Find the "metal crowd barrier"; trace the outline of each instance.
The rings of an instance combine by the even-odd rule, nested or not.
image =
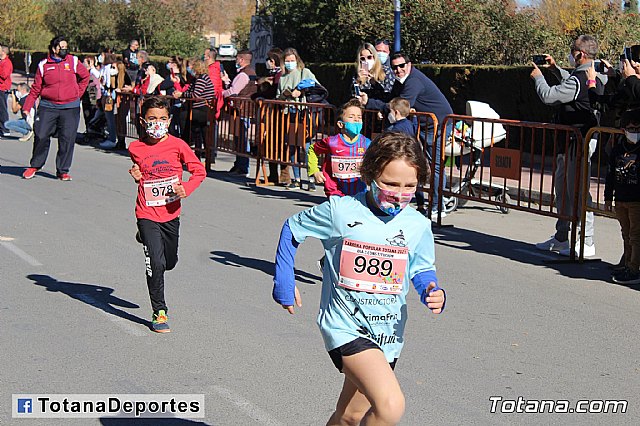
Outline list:
[[[265,163],[276,163],[287,166],[306,168],[307,164],[306,155],[309,145],[328,136],[335,134],[335,110],[333,106],[324,104],[287,102],[274,100],[258,100],[257,105],[260,126],[259,139],[257,143],[258,161],[256,177],[256,185],[269,185],[268,176]]]
[[[451,158],[447,164],[441,163],[442,170],[446,173],[448,185],[443,188],[444,172],[437,184],[446,200],[457,207],[470,200],[499,207],[503,212],[513,209],[568,221],[571,225],[570,243],[573,248],[577,239],[576,226],[580,217],[579,213],[580,203],[579,188],[581,175],[575,176],[575,172],[580,170],[584,154],[582,149],[575,149],[584,145],[582,136],[576,127],[569,126],[498,119],[491,119],[460,115],[448,115],[441,127],[452,126],[452,135],[443,132],[440,139],[443,156]],[[559,169],[556,159],[560,153],[565,153],[567,168]],[[440,211],[451,206],[438,206],[440,224]],[[575,260],[573,251],[569,259]],[[559,197],[563,201],[557,206]]]

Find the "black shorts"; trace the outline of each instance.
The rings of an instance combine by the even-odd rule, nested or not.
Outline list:
[[[331,350],[328,352],[336,368],[342,373],[343,365],[342,357],[347,356],[354,355],[369,349],[376,349],[381,350],[377,344],[370,340],[362,337],[359,337],[354,340],[339,347]],[[393,371],[397,361],[397,357],[392,362],[388,363]]]

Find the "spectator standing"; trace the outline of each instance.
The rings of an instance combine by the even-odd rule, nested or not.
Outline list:
[[[373,45],[365,43],[358,48],[356,62],[356,66],[357,72],[356,77],[356,81],[359,86],[361,91],[367,93],[369,99],[377,99],[388,102],[393,80],[387,81],[387,77],[381,61]]]
[[[2,45],[0,47],[0,136],[10,136],[10,131],[6,128],[4,123],[9,120],[7,98],[7,93],[12,89],[12,82],[11,75],[13,71],[13,65],[9,56],[9,47]]]
[[[619,124],[626,134],[615,143],[609,156],[604,195],[606,210],[612,210],[612,203],[615,199],[615,213],[620,224],[624,247],[624,267],[620,270],[613,273],[612,280],[617,283],[628,285],[640,284],[640,167],[637,162],[640,157],[640,108],[623,113]]]
[[[222,74],[224,70],[221,63],[217,59],[217,49],[210,47],[204,50],[204,61],[207,66],[209,78],[213,84],[216,102],[216,119],[219,118],[220,112],[224,103],[224,99],[222,94],[224,87],[222,79]]]
[[[244,50],[239,52],[236,58],[236,67],[237,73],[232,82],[225,72],[223,77],[223,81],[228,88],[222,92],[225,99],[233,96],[242,97],[251,97],[257,90],[255,70],[251,67],[252,57],[252,53],[248,50]],[[243,129],[239,137],[233,137],[237,148],[248,154],[250,152],[249,137],[248,133],[251,119],[251,111],[244,105],[240,105],[240,112]],[[249,174],[249,158],[244,156],[236,156],[235,162],[230,172],[245,176]]]
[[[599,78],[589,83],[587,73],[598,52],[598,42],[593,36],[581,35],[572,42],[569,59],[575,69],[570,73],[556,66],[556,61],[549,55],[545,56],[552,73],[561,80],[560,84],[550,87],[544,78],[541,71],[535,64],[531,76],[535,83],[536,92],[543,103],[558,107],[554,119],[555,123],[575,126],[584,138],[591,127],[598,126],[598,114],[591,105],[588,86],[593,82],[597,96],[604,92],[604,82]],[[565,216],[573,216],[574,194],[575,179],[579,177],[579,165],[576,160],[576,151],[583,148],[578,147],[573,137],[569,144],[569,152],[565,152],[564,144],[559,145],[556,158],[555,181],[555,199],[557,211]],[[536,244],[537,250],[552,251],[568,256],[573,248],[569,247],[570,222],[559,218],[556,223],[556,232],[549,240]],[[595,256],[594,231],[594,212],[587,212],[584,226],[582,227],[585,237],[584,256]],[[597,141],[584,141],[589,144],[590,155],[594,152]],[[588,203],[592,202],[587,188]],[[590,161],[587,174],[590,174]]]
[[[391,94],[391,98],[400,97],[408,100],[411,107],[418,112],[433,113],[436,117],[439,123],[443,123],[446,116],[453,113],[451,106],[444,95],[434,83],[425,75],[413,66],[408,56],[402,52],[396,52],[391,57],[391,66],[396,78]],[[424,116],[419,116],[418,120],[420,125],[420,140],[426,147],[427,160],[432,161],[434,143],[436,151],[436,159],[441,159],[440,134],[443,128],[433,129],[433,123]],[[432,209],[430,215],[433,219],[437,213],[438,205],[443,202],[439,196],[440,161],[435,161],[434,180],[434,197]],[[379,110],[388,116],[389,110],[387,103],[377,99],[369,99],[366,93],[362,93],[361,100],[366,108]],[[417,191],[416,196],[418,207],[424,205],[424,199],[422,193]],[[446,188],[446,174],[442,174],[443,184]],[[445,131],[448,136],[451,132],[451,123]]]
[[[385,78],[382,84],[385,92],[390,93],[393,87],[395,80],[395,74],[391,68],[390,59],[390,44],[389,40],[383,39],[379,39],[374,42],[376,52],[381,63],[385,74]]]
[[[29,124],[33,127],[35,134],[33,152],[29,167],[23,172],[23,178],[28,179],[33,178],[38,170],[45,165],[49,149],[51,136],[57,131],[58,137],[58,152],[56,158],[57,177],[63,181],[70,181],[71,177],[68,173],[71,166],[75,142],[80,116],[80,98],[85,91],[89,82],[89,74],[87,70],[79,61],[77,57],[68,53],[68,42],[65,36],[57,36],[50,41],[48,57],[39,62],[31,90],[25,102],[24,110],[28,115]],[[33,107],[40,96],[40,104],[36,115]]]
[[[303,92],[297,88],[301,81],[308,80],[318,81],[314,74],[304,64],[296,49],[287,47],[283,53],[284,58],[285,74],[280,77],[277,93],[277,99],[292,102],[303,103],[307,101]],[[306,154],[310,146],[312,129],[310,114],[306,113],[306,106],[291,106],[283,111],[289,115],[289,129],[287,137],[291,163],[306,163]],[[294,178],[287,188],[292,189],[301,188],[301,176],[300,167],[292,167]],[[315,191],[315,183],[309,175],[308,190]]]
[[[191,145],[196,144],[196,148],[202,149],[204,141],[204,129],[207,124],[209,107],[207,104],[212,104],[215,98],[215,94],[213,85],[209,77],[206,64],[201,59],[195,59],[190,62],[191,68],[195,74],[195,81],[191,84],[185,92],[174,91],[173,95],[175,98],[194,99],[191,105],[191,119],[188,120],[189,108],[183,109],[181,113],[181,126],[183,130],[182,139]],[[198,134],[197,143],[192,139],[196,131]]]
[[[29,91],[28,85],[25,83],[19,83],[15,91],[10,92],[10,97],[12,101],[12,112],[16,114],[20,113],[20,118],[16,120],[9,120],[4,123],[5,128],[10,131],[13,130],[23,135],[18,139],[24,142],[29,140],[32,137],[33,133],[31,126],[26,121],[27,116],[23,109],[24,104]]]
[[[130,85],[134,87],[139,69],[141,64],[138,63],[138,55],[139,44],[138,40],[133,39],[129,44],[129,47],[123,51],[123,62],[126,69],[126,73],[129,78]]]
[[[113,149],[117,146],[116,135],[115,110],[115,100],[116,78],[118,71],[116,63],[116,57],[111,53],[104,53],[103,59],[104,63],[100,73],[101,93],[102,94],[100,106],[106,118],[108,135],[106,140],[99,145],[102,149]]]

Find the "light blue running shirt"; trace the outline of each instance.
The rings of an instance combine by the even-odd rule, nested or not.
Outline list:
[[[410,286],[410,280],[419,274],[437,283],[435,272],[435,254],[431,222],[413,208],[406,208],[396,216],[376,216],[367,206],[365,191],[354,196],[339,197],[333,196],[322,204],[297,214],[288,219],[288,225],[295,240],[301,244],[307,237],[314,237],[322,241],[325,250],[326,260],[324,264],[322,293],[317,323],[321,331],[327,352],[361,337],[366,338],[378,344],[389,362],[399,357],[404,341],[404,329],[407,317],[406,298]],[[380,294],[348,289],[338,285],[342,249],[344,239],[368,243],[373,246],[408,247],[408,256],[401,292],[397,294]]]

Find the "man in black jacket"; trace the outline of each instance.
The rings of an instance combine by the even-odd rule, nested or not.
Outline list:
[[[391,57],[391,67],[396,77],[394,85],[387,101],[396,97],[400,97],[408,100],[412,108],[419,112],[434,113],[440,125],[436,136],[431,122],[424,116],[419,116],[420,128],[420,139],[426,147],[427,156],[430,161],[434,140],[439,142],[442,129],[441,126],[446,116],[453,113],[451,106],[439,88],[425,75],[417,69],[413,68],[409,57],[401,52],[395,52]],[[389,113],[387,102],[377,99],[370,99],[364,92],[359,99],[367,109],[381,110],[385,116]],[[438,186],[440,171],[440,165],[437,161],[434,173],[434,183],[435,187],[433,209],[437,209],[439,199]],[[440,157],[440,144],[436,142],[436,158]],[[448,123],[446,132],[448,136],[451,132],[452,124]],[[443,185],[446,186],[446,172],[443,176]],[[417,194],[418,207],[422,204]]]

